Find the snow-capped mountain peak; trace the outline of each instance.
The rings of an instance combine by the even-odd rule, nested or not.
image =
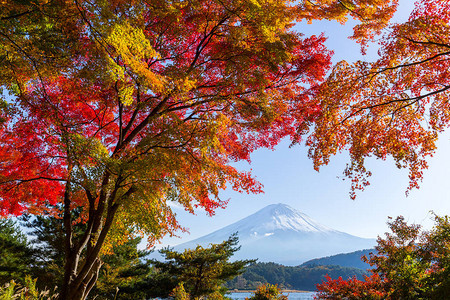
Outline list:
[[[375,245],[375,239],[365,239],[332,229],[321,224],[297,210],[287,205],[279,203],[270,205],[243,219],[214,232],[189,242],[184,243],[175,247],[176,251],[188,248],[193,248],[199,245],[206,246],[211,243],[219,243],[227,239],[233,233],[238,233],[241,250],[235,254],[235,259],[248,258],[257,258],[261,261],[271,261],[291,265],[299,264],[309,259],[370,248]]]
[[[262,230],[292,230],[300,232],[321,232],[326,233],[335,231],[330,228],[322,225],[315,221],[305,214],[300,212],[285,204],[280,203],[267,206],[244,220],[253,224],[258,228]]]

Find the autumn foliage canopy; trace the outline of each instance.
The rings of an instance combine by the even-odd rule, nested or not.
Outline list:
[[[230,161],[249,159],[249,154],[259,147],[273,147],[284,137],[298,138],[310,124],[320,110],[312,98],[330,63],[330,52],[323,47],[324,36],[303,37],[292,29],[293,21],[327,18],[342,20],[349,14],[364,21],[355,32],[355,39],[366,41],[369,35],[385,26],[396,5],[388,1],[365,2],[350,9],[338,1],[327,1],[320,5],[314,5],[309,2],[248,1],[146,2],[110,2],[54,1],[50,3],[37,1],[28,3],[15,2],[1,5],[1,85],[13,96],[2,105],[0,157],[1,164],[0,209],[3,215],[19,214],[24,211],[40,214],[50,209],[49,205],[62,203],[69,208],[77,206],[86,207],[84,219],[89,221],[90,215],[116,207],[122,221],[154,235],[157,227],[175,228],[166,200],[178,201],[191,211],[193,204],[204,207],[209,213],[225,203],[218,199],[218,190],[229,184],[236,190],[258,193],[262,188],[249,174],[240,172],[228,165]]]
[[[448,100],[450,91],[450,60],[450,2],[443,0],[422,0],[416,2],[415,7],[407,22],[399,24],[392,24],[380,41],[379,59],[374,62],[359,61],[351,64],[345,61],[338,63],[322,87],[317,99],[320,103],[321,113],[316,122],[315,132],[309,138],[310,153],[316,168],[327,163],[332,155],[347,149],[351,157],[351,162],[344,173],[353,179],[353,198],[357,189],[362,190],[369,182],[370,170],[366,169],[365,162],[367,158],[373,156],[380,159],[393,158],[398,167],[409,169],[410,184],[409,189],[418,187],[424,171],[427,167],[426,158],[432,155],[435,149],[438,134],[449,126],[450,116],[450,108]]]
[[[317,89],[330,66],[331,52],[324,48],[324,36],[304,36],[293,29],[294,22],[324,19],[345,22],[349,16],[359,21],[352,37],[363,45],[386,26],[395,11],[397,0],[340,1],[208,0],[182,1],[96,1],[70,0],[36,1],[4,1],[0,3],[0,83],[3,99],[0,106],[0,214],[17,215],[22,213],[47,214],[63,217],[66,236],[66,272],[61,297],[65,299],[83,299],[94,285],[100,264],[99,256],[128,235],[148,233],[151,242],[179,228],[168,203],[177,202],[190,211],[201,206],[210,214],[227,203],[219,198],[219,191],[228,187],[238,191],[256,193],[261,192],[261,185],[249,173],[241,172],[230,165],[232,161],[249,160],[251,152],[260,147],[272,148],[286,136],[297,142],[313,123],[317,132],[310,144],[323,155],[315,155],[317,165],[327,160],[328,156],[348,143],[340,126],[340,119],[367,111],[366,106],[351,107],[350,111],[327,111],[327,101],[336,101]],[[392,153],[407,163],[413,153],[406,151],[400,157],[401,143],[380,148],[380,156]],[[431,148],[428,138],[414,138],[420,134],[420,123],[404,137],[418,142],[424,154]],[[73,235],[72,225],[83,221],[88,229],[80,236]],[[358,153],[362,158],[376,146],[377,139],[367,139],[369,145]],[[443,47],[434,40],[429,51],[440,51]],[[418,86],[410,96],[411,108],[420,90]],[[445,116],[440,113],[433,124],[438,129]],[[404,30],[399,25],[389,42]],[[424,42],[411,33],[418,48]],[[76,208],[83,212],[75,219],[71,212]],[[354,123],[354,130],[371,124]],[[334,94],[344,95],[346,84]],[[426,90],[438,88],[427,81]],[[370,96],[369,89],[360,88],[361,92]],[[372,132],[384,131],[374,124]],[[339,144],[323,144],[322,139]],[[419,8],[416,16],[426,15]],[[418,51],[417,60],[425,53]],[[424,80],[435,73],[423,75]]]

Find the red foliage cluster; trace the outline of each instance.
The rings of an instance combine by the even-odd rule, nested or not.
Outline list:
[[[384,290],[385,282],[378,274],[373,274],[370,276],[366,276],[364,281],[353,278],[348,280],[344,280],[340,277],[337,279],[332,279],[327,274],[326,278],[326,282],[317,285],[318,294],[314,297],[317,299],[346,299],[350,300],[369,299],[386,299],[387,292]]]

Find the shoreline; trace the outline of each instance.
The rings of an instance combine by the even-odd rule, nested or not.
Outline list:
[[[281,292],[284,293],[310,293],[315,291],[293,290],[295,289],[281,289]],[[228,293],[253,293],[257,290],[241,290],[235,289],[233,290],[228,290],[227,294]]]

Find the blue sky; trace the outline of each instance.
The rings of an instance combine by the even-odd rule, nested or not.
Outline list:
[[[321,168],[320,172],[314,171],[311,160],[307,159],[307,148],[303,146],[289,147],[289,140],[277,146],[275,150],[260,149],[253,153],[251,166],[246,163],[238,163],[240,169],[251,169],[255,177],[264,184],[264,194],[256,195],[241,194],[231,191],[226,191],[221,195],[225,199],[230,199],[227,208],[218,210],[215,216],[209,217],[200,209],[196,215],[190,215],[182,209],[174,207],[181,225],[189,229],[190,234],[180,234],[181,238],[165,238],[162,242],[162,246],[173,245],[199,237],[239,220],[270,204],[277,203],[285,203],[305,213],[322,224],[357,236],[375,238],[387,231],[386,223],[388,216],[395,217],[402,214],[409,222],[422,223],[426,229],[432,225],[430,210],[440,215],[450,214],[450,192],[446,185],[450,172],[450,161],[448,155],[450,148],[450,134],[445,134],[440,138],[435,156],[429,160],[429,169],[425,171],[424,178],[420,190],[412,190],[407,198],[405,194],[408,183],[407,171],[397,169],[392,161],[369,160],[368,165],[373,172],[370,186],[353,201],[349,197],[350,186],[348,180],[343,180],[342,172],[349,158],[346,153],[333,157],[329,165]],[[336,52],[332,61],[336,62],[344,59],[348,61],[376,59],[376,47],[370,48],[366,57],[361,55],[359,46],[347,38],[351,33],[351,25],[340,25],[334,22],[322,21],[310,25],[300,24],[296,27],[307,35],[322,32],[328,37],[327,46]],[[401,0],[399,10],[394,18],[398,22],[405,21],[413,7],[413,0]]]

